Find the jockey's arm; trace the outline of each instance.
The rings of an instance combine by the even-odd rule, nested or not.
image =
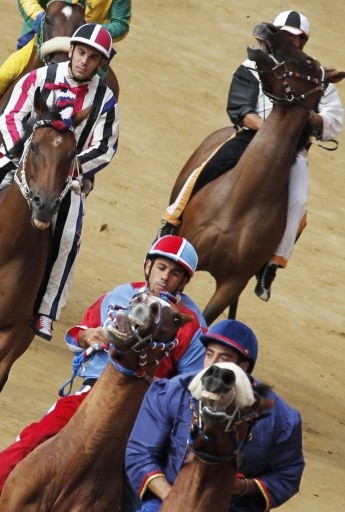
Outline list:
[[[17,0],[19,10],[24,20],[24,23],[32,30],[34,29],[34,25],[38,15],[42,15],[45,11],[43,7],[44,4],[47,4],[47,2],[40,2],[36,0]]]
[[[82,168],[84,180],[92,178],[95,174],[108,165],[116,152],[117,146],[119,127],[119,121],[118,106],[112,93],[108,90],[107,94],[103,101],[102,109],[102,113],[95,122],[90,140],[85,142],[83,150],[77,155]]]
[[[243,117],[241,121],[241,124],[245,127],[249,129],[257,131],[262,125],[264,121],[258,114],[254,112],[250,112]]]
[[[328,140],[336,138],[343,130],[344,112],[343,104],[334,84],[329,83],[319,103],[317,111],[319,116],[322,120],[322,130],[320,136],[321,140]]]
[[[129,31],[131,14],[131,0],[113,0],[110,7],[109,11],[107,15],[107,22],[102,24],[110,33],[114,41],[118,41],[126,37]],[[92,4],[91,9],[89,16],[92,17]],[[86,17],[88,20],[88,12],[86,9]],[[93,19],[92,21],[96,21],[101,22],[101,20],[97,20]]]

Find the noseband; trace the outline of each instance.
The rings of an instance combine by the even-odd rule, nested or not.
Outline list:
[[[14,176],[14,180],[18,186],[21,193],[27,202],[30,210],[32,209],[32,194],[26,178],[26,165],[32,139],[36,129],[48,126],[52,126],[50,120],[39,120],[34,124],[32,133],[25,143],[23,154],[19,162],[19,164]],[[66,183],[58,199],[60,203],[72,186],[73,182],[73,177],[77,175],[77,180],[81,183],[82,174],[80,165],[77,157],[75,157],[72,164]],[[68,128],[68,129],[74,133],[74,128]],[[21,164],[21,172],[19,170]]]
[[[202,411],[203,407],[200,400],[197,406],[196,400],[192,398],[190,404],[193,414],[192,424],[183,461],[184,462],[189,451],[195,454],[200,461],[206,464],[223,464],[228,463],[236,458],[236,468],[239,462],[238,457],[240,452],[250,437],[250,432],[252,427],[258,418],[257,413],[251,412],[242,416],[239,409],[235,407],[231,414],[224,413],[225,426],[221,435],[226,434],[230,434],[231,441],[233,442],[233,448],[230,453],[224,456],[214,455],[195,449],[194,444],[195,439],[199,437],[204,441],[208,443],[215,442],[217,438],[204,433],[202,426]],[[238,427],[244,424],[249,424],[248,431],[244,439],[240,439]]]
[[[133,335],[137,342],[127,350],[123,351],[115,347],[113,343],[109,344],[116,354],[123,355],[131,352],[131,351],[139,353],[139,368],[136,370],[131,370],[121,365],[117,359],[110,358],[110,361],[117,370],[125,375],[144,379],[151,383],[152,379],[149,374],[157,367],[163,358],[169,355],[170,351],[176,347],[179,342],[177,338],[166,342],[155,341],[155,337],[158,333],[162,322],[162,316],[161,312],[163,307],[161,299],[157,298],[160,313],[154,327],[154,331],[150,334],[146,336],[142,336],[140,329],[131,318],[129,314],[129,321]],[[161,357],[157,358],[150,364],[148,364],[148,354],[150,350],[159,350],[162,352]],[[113,312],[109,312],[109,318],[106,323],[109,322],[113,322],[115,317]]]
[[[323,67],[320,67],[321,71],[321,78],[316,78],[309,75],[306,75],[291,71],[288,71],[287,66],[285,61],[279,63],[271,54],[271,58],[277,63],[271,70],[263,71],[256,68],[259,76],[270,73],[273,73],[275,78],[282,82],[285,93],[284,97],[278,97],[270,93],[263,89],[264,94],[271,99],[273,103],[282,104],[288,104],[295,103],[301,105],[309,111],[309,109],[303,102],[306,98],[314,94],[324,93],[325,87],[325,71]],[[316,84],[316,87],[305,93],[298,96],[295,95],[290,86],[288,80],[289,78],[302,79],[302,80]],[[281,75],[276,71],[281,70],[283,71]]]

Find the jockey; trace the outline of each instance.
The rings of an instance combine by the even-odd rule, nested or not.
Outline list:
[[[236,136],[228,141],[202,166],[203,176],[209,176],[213,179],[235,166],[255,134],[272,110],[272,102],[263,92],[254,61],[246,59],[234,73],[230,87],[228,98],[227,111],[230,118],[237,130]],[[287,218],[287,223],[283,237],[270,261],[265,264],[257,275],[256,295],[263,301],[268,301],[271,293],[271,285],[275,277],[277,268],[285,268],[297,237],[305,226],[307,194],[308,190],[308,168],[307,151],[311,144],[309,140],[307,145],[298,152],[294,163],[290,171]],[[333,83],[328,85],[316,111],[310,114],[309,123],[314,136],[320,140],[332,140],[342,131],[344,110],[340,98]],[[310,28],[308,19],[302,14],[295,11],[284,11],[275,18],[273,24],[286,32],[292,44],[303,49],[309,38]],[[180,225],[180,218],[198,176],[192,173],[177,199],[163,214],[163,220],[158,236],[174,232],[176,226]],[[202,181],[198,179],[198,187],[202,186]]]
[[[77,374],[83,379],[83,387],[74,395],[65,397],[66,393],[60,392],[61,397],[41,420],[30,425],[23,430],[14,443],[0,453],[0,494],[7,477],[17,463],[42,442],[58,433],[69,420],[90,391],[108,363],[108,355],[103,347],[108,343],[103,325],[117,309],[126,307],[135,294],[147,289],[173,302],[180,312],[191,315],[193,320],[179,329],[177,334],[178,344],[160,364],[155,373],[156,377],[170,377],[190,371],[198,372],[202,367],[205,350],[200,340],[201,336],[207,329],[206,324],[198,307],[192,299],[184,292],[184,288],[194,274],[197,264],[197,255],[192,245],[185,239],[175,236],[167,236],[154,243],[146,256],[144,265],[145,281],[133,282],[120,285],[99,298],[85,313],[80,323],[67,331],[65,341],[72,352],[78,357],[91,347],[96,348],[92,351],[90,359],[84,361]],[[71,383],[68,381],[63,390]]]
[[[37,36],[45,22],[45,10],[47,6],[52,0],[18,0],[18,4],[20,12],[24,20],[20,38],[18,40],[17,51],[10,55],[0,68],[0,97],[14,80],[21,74],[26,67],[28,63],[34,47],[37,42]],[[108,30],[112,38],[115,42],[125,38],[129,31],[131,12],[131,0],[87,0],[64,0],[66,4],[78,4],[85,5],[85,21],[88,22],[98,23]]]
[[[192,421],[191,395],[188,386],[196,373],[192,373],[169,380],[163,379],[153,383],[146,394],[138,415],[127,446],[126,457],[127,476],[142,500],[142,504],[136,508],[144,512],[157,512],[168,494],[186,457],[187,442]],[[250,440],[245,444],[240,461],[239,472],[234,483],[232,502],[228,509],[235,512],[262,512],[280,506],[298,492],[304,466],[304,460],[302,450],[302,428],[300,414],[270,389],[266,397],[274,400],[274,406],[252,427]],[[237,320],[222,320],[213,326],[201,339],[206,348],[204,368],[219,362],[234,362],[250,375],[256,363],[258,351],[257,337],[249,327]],[[254,390],[257,382],[251,377]]]
[[[0,183],[8,172],[12,178],[17,165],[8,154],[24,133],[24,124],[36,118],[33,103],[36,88],[41,88],[44,99],[49,107],[65,103],[67,99],[72,102],[74,114],[88,107],[92,107],[92,117],[80,124],[75,131],[78,152],[77,156],[82,170],[83,190],[69,191],[63,200],[53,223],[53,245],[45,276],[40,289],[35,307],[36,319],[34,323],[34,332],[49,341],[52,337],[52,321],[58,318],[62,307],[66,302],[74,265],[79,248],[85,204],[85,194],[91,190],[95,174],[109,164],[117,150],[119,122],[118,108],[116,100],[112,92],[97,75],[97,71],[108,60],[112,47],[112,39],[110,33],[99,24],[85,24],[72,35],[69,56],[69,61],[40,68],[24,76],[16,85],[0,118],[0,130],[4,143],[0,148]],[[7,175],[6,180],[10,181]]]

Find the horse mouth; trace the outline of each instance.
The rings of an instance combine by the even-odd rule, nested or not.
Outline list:
[[[107,332],[113,340],[120,341],[127,341],[133,337],[133,329],[131,323],[127,314],[122,310],[118,310],[116,316],[112,323],[107,326]]]
[[[38,229],[40,230],[44,230],[50,227],[50,222],[44,222],[40,221],[36,218],[35,217],[32,221],[33,225]]]

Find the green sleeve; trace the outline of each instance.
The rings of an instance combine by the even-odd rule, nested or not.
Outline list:
[[[103,25],[110,33],[113,39],[118,40],[123,39],[127,34],[129,30],[130,21],[131,15],[131,0],[113,0],[110,8],[109,15],[109,22]]]

